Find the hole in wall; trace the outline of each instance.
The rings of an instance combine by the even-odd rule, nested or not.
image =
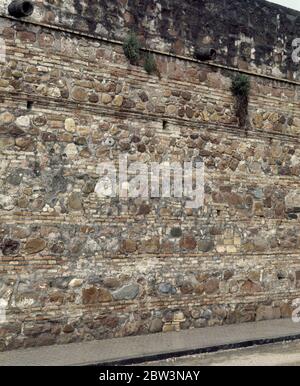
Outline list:
[[[31,110],[33,106],[34,102],[32,101],[27,101],[27,110]]]
[[[33,13],[34,9],[34,5],[31,1],[13,0],[8,6],[8,11],[11,16],[18,18],[27,17],[31,15]]]
[[[30,15],[33,11],[33,6],[31,2],[29,1],[24,1],[22,5],[22,10],[25,16],[26,15]]]

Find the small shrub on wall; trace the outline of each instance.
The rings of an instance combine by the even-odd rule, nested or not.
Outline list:
[[[134,32],[131,32],[124,41],[123,46],[124,53],[127,58],[132,65],[138,65],[142,63],[145,70],[148,74],[156,74],[160,76],[155,59],[154,55],[150,51],[146,51],[142,46],[137,36]]]
[[[236,99],[236,113],[238,120],[239,118],[239,123],[240,127],[244,127],[247,125],[248,111],[249,96],[250,88],[250,81],[248,76],[244,74],[238,74],[233,77],[232,81],[231,90]]]
[[[144,66],[145,71],[149,74],[152,74],[157,72],[157,67],[154,56],[152,53],[148,52],[145,57]]]
[[[134,32],[131,32],[125,40],[123,44],[123,48],[125,56],[127,57],[130,63],[134,65],[138,64],[139,61],[141,56],[140,52],[141,46],[139,41],[138,38]]]

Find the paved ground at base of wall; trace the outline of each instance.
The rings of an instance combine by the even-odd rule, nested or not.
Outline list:
[[[0,366],[31,365],[39,366],[68,365],[88,365],[121,364],[139,363],[147,361],[160,360],[164,359],[228,349],[300,339],[300,323],[294,323],[288,319],[265,321],[235,325],[188,330],[177,332],[155,334],[81,343],[76,343],[65,345],[42,347],[0,353]]]
[[[152,362],[145,362],[140,366],[156,366],[154,367],[169,366],[175,367],[184,366],[195,366],[200,367],[205,366],[300,366],[300,340],[295,341],[276,343],[250,347],[246,348],[242,348],[203,354],[193,355],[185,357],[173,358]]]

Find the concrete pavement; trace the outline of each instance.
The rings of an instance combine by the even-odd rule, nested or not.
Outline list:
[[[147,361],[211,352],[228,349],[279,342],[290,340],[300,339],[300,323],[294,323],[289,319],[275,320],[207,328],[187,330],[176,332],[136,336],[99,341],[76,343],[65,345],[42,347],[11,351],[0,353],[0,366],[32,366],[79,365],[94,365],[139,363]]]
[[[144,366],[152,366],[156,367],[165,366],[176,366],[174,367],[184,366],[233,366],[300,366],[300,340],[298,341],[270,344],[259,346],[255,346],[248,348],[243,348],[196,355],[185,357],[167,359],[162,361],[148,362],[141,364]]]

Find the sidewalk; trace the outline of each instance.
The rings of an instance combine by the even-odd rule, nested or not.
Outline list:
[[[22,350],[18,350],[0,353],[0,366],[32,365],[37,366],[74,365],[128,364],[160,359],[165,359],[170,357],[217,351],[231,348],[246,347],[258,344],[263,344],[300,339],[300,323],[294,323],[289,319],[284,319],[235,325],[188,330],[177,332],[155,334],[81,343],[43,347]]]

